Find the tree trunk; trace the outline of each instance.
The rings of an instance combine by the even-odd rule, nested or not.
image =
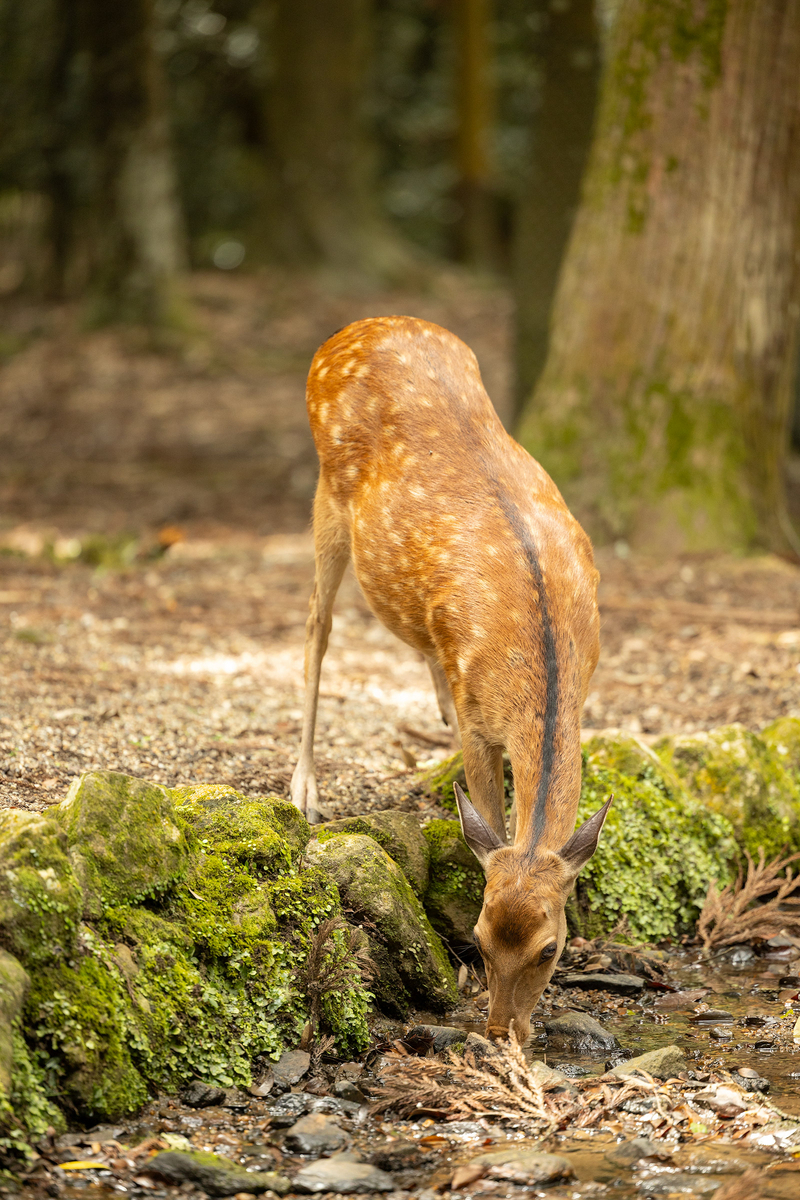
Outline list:
[[[546,368],[522,422],[521,439],[552,473],[571,505],[595,536],[627,539],[652,551],[764,545],[786,552],[798,544],[786,516],[783,474],[796,352],[800,272],[800,0],[621,0],[604,78],[597,128],[579,211],[560,278]]]
[[[94,209],[89,248],[91,282],[97,319],[138,319],[157,326],[175,320],[176,283],[184,264],[184,245],[170,135],[166,83],[155,45],[156,26],[153,0],[130,0],[123,4],[109,4],[102,0],[81,0],[81,39],[87,53],[89,77],[90,132],[94,162],[91,189]]]
[[[266,117],[271,165],[277,176],[272,215],[274,251],[287,260],[317,262],[343,272],[391,278],[405,273],[410,258],[378,211],[376,154],[367,121],[373,23],[372,0],[340,0],[335,4],[321,4],[316,0],[280,0],[270,11],[261,10],[271,57],[271,78],[266,99]]]
[[[458,232],[458,257],[471,265],[486,269],[496,266],[497,244],[495,201],[492,193],[489,148],[492,102],[489,74],[490,55],[489,22],[489,0],[455,0],[454,9],[457,70],[456,75],[457,126],[456,153],[458,176],[457,192],[462,211]]]
[[[593,0],[574,0],[570,5],[550,7],[539,46],[544,72],[541,106],[535,118],[535,148],[529,182],[516,208],[513,263],[513,281],[516,306],[516,416],[536,384],[546,362],[551,309],[558,281],[559,271],[580,198],[580,187],[590,147],[597,100],[600,59]]]

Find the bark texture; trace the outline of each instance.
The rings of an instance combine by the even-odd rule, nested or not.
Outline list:
[[[600,62],[593,0],[575,0],[566,7],[550,8],[538,46],[545,67],[541,106],[536,115],[534,159],[528,182],[516,208],[513,265],[513,279],[516,308],[516,330],[517,411],[532,392],[546,362],[551,309],[558,281],[560,267],[578,206],[582,179],[591,143],[597,99]]]
[[[458,252],[461,259],[477,267],[490,268],[496,265],[497,251],[494,198],[492,192],[489,147],[492,106],[490,80],[489,0],[455,0],[454,11],[457,58],[457,117],[456,159],[459,177],[457,192],[463,211],[458,230]]]
[[[377,203],[376,158],[368,121],[369,75],[371,60],[372,0],[340,0],[335,4],[319,4],[317,0],[281,0],[275,5],[262,5],[261,19],[271,51],[271,77],[266,98],[267,150],[275,177],[272,247],[283,260],[317,262],[342,271],[385,277],[401,276],[409,265],[406,252],[380,216]]]
[[[122,5],[110,5],[100,0],[80,0],[81,38],[88,62],[90,129],[93,164],[93,221],[90,250],[90,274],[97,315],[100,319],[131,318],[160,325],[172,319],[177,278],[184,265],[184,244],[171,144],[166,87],[162,65],[155,48],[156,27],[153,0],[134,0]]]
[[[800,283],[800,0],[622,0],[604,77],[597,128],[579,211],[559,283],[546,368],[522,422],[521,439],[553,474],[576,513],[596,536],[626,538],[650,549],[743,547],[756,541],[783,552],[797,546],[785,510],[783,470],[796,357]]]

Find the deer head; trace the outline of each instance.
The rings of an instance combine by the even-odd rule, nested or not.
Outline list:
[[[486,880],[482,909],[473,936],[485,964],[490,998],[486,1036],[495,1040],[508,1037],[511,1024],[521,1044],[529,1034],[531,1014],[551,977],[566,940],[565,904],[580,870],[593,855],[613,797],[609,798],[599,811],[586,821],[559,850],[506,845],[477,811],[456,782],[455,789],[464,838],[484,869]]]

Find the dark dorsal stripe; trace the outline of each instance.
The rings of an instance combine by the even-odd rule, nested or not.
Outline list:
[[[532,818],[528,851],[533,851],[544,833],[546,821],[546,804],[555,755],[555,744],[559,696],[559,680],[555,638],[550,620],[547,596],[536,547],[516,507],[502,488],[497,487],[498,503],[522,547],[539,597],[541,647],[546,677],[546,690],[542,742],[541,771]]]

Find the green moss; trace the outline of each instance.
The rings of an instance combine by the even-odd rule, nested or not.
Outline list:
[[[796,782],[800,783],[800,719],[793,717],[782,717],[767,725],[761,732],[760,737],[770,749],[777,755],[784,768],[793,778]]]
[[[768,859],[787,851],[800,850],[800,781],[784,765],[788,757],[766,740],[738,725],[729,725],[704,733],[667,739],[658,745],[659,753],[682,780],[690,792],[712,811],[720,814],[731,821],[738,843],[756,857],[762,846]]]
[[[473,854],[464,841],[458,821],[434,820],[428,823],[423,831],[430,850],[430,882],[424,898],[424,905],[434,929],[453,946],[469,941],[481,910],[485,880],[483,872]]]
[[[615,797],[596,853],[580,874],[570,915],[574,930],[590,937],[606,932],[625,916],[634,937],[651,940],[673,937],[692,928],[712,877],[722,881],[729,879],[738,854],[730,822],[687,794],[672,771],[664,768],[655,755],[632,739],[596,739],[586,745],[578,824],[592,815],[612,792]]]
[[[8,809],[0,811],[0,943],[20,959],[28,968],[69,955],[73,949],[82,906],[81,892],[66,853],[66,838],[54,821],[32,813]]]
[[[202,847],[213,845],[219,852],[232,855],[262,873],[275,874],[291,869],[297,862],[310,838],[310,829],[304,817],[294,805],[281,799],[249,799],[229,788],[221,786],[192,786],[172,789],[171,794],[175,802],[177,814],[192,826]]]
[[[89,772],[74,781],[64,801],[53,811],[66,833],[72,862],[84,894],[84,912],[87,917],[100,917],[105,907],[162,893],[186,871],[191,857],[191,839],[177,820],[173,803],[165,788],[113,772]]]
[[[418,898],[422,898],[428,885],[429,867],[429,851],[417,818],[407,812],[396,810],[384,810],[363,816],[351,817],[328,822],[315,830],[318,839],[323,842],[332,836],[357,833],[372,837],[400,867]]]
[[[9,1097],[0,1099],[0,1151],[26,1158],[30,1153],[29,1142],[42,1137],[51,1125],[59,1134],[66,1131],[66,1123],[62,1113],[47,1095],[44,1072],[32,1059],[28,1046],[20,1030],[18,1021],[14,1023],[11,1029],[14,1063]]]
[[[62,1106],[80,1119],[99,1118],[116,1119],[140,1106],[147,1099],[147,1086],[131,1060],[131,1045],[139,1033],[130,1001],[121,982],[94,956],[88,955],[75,964],[60,963],[37,973],[26,1006],[26,1023],[30,1034],[35,1040],[38,1065],[44,1068],[49,1096],[57,1096]]]

